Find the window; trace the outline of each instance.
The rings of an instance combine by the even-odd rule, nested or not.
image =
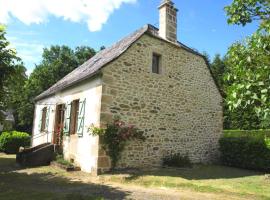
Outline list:
[[[160,74],[161,73],[160,64],[160,60],[161,56],[155,53],[153,53],[152,62],[152,73]]]
[[[80,99],[69,102],[65,105],[65,111],[63,131],[66,136],[68,136],[71,134],[78,134],[79,138],[83,136],[84,125],[84,121],[85,107],[86,99],[82,100],[83,99],[79,100]]]
[[[44,107],[42,110],[41,116],[42,114],[41,119],[41,124],[40,131],[45,131],[46,126],[47,112],[47,107]]]
[[[71,110],[70,125],[70,134],[75,134],[77,129],[78,124],[78,120],[79,104],[79,100],[74,100],[73,102],[72,100],[71,106]]]

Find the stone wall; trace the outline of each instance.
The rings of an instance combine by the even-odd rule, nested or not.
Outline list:
[[[122,55],[116,60],[102,69],[103,79],[101,111],[101,124],[105,124],[112,119],[114,115],[120,115],[123,121],[134,125],[144,132],[147,139],[145,142],[133,142],[127,145],[127,146],[117,167],[137,167],[160,166],[164,156],[170,153],[175,153],[188,154],[193,162],[211,162],[218,156],[218,140],[222,132],[223,117],[222,108],[222,99],[204,60],[201,56],[195,55],[172,44],[145,34],[137,41]],[[162,74],[154,74],[151,72],[152,56],[153,52],[161,55]],[[102,164],[97,168],[106,168],[103,163],[108,163],[102,151]]]

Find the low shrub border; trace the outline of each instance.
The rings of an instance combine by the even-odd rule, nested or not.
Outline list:
[[[261,135],[259,136],[269,137],[270,139],[270,129],[267,129],[263,130],[224,130],[223,132],[225,136],[237,137],[242,136],[256,136]]]
[[[163,167],[169,167],[186,168],[191,168],[192,166],[192,164],[189,158],[188,154],[184,155],[184,156],[178,153],[176,154],[172,154],[167,156],[163,158]]]
[[[81,170],[80,167],[75,166],[74,164],[64,159],[63,155],[58,154],[58,155],[55,156],[55,160],[52,162],[51,163],[52,166],[55,166],[65,170],[68,172],[73,171],[79,171]]]
[[[219,140],[221,156],[221,160],[224,165],[254,170],[266,171],[270,171],[270,130],[240,131],[242,130],[228,130],[223,132],[224,133],[221,139]]]
[[[28,133],[13,131],[9,131],[11,132],[2,132],[2,134],[0,136],[0,151],[10,154],[14,154],[18,153],[20,147],[29,147],[30,145],[30,141],[31,139],[29,134]]]

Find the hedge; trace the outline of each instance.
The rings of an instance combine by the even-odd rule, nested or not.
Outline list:
[[[0,136],[0,151],[10,154],[12,154],[17,153],[20,147],[23,146],[23,147],[30,146],[30,136],[28,133],[13,131],[9,131],[11,132],[3,132]]]
[[[260,136],[269,137],[270,139],[270,129],[267,129],[263,130],[225,130],[223,131],[225,136],[237,137],[242,136]]]
[[[270,130],[243,131],[239,130],[231,130],[229,131],[224,131],[223,137],[219,141],[220,145],[221,159],[222,163],[229,166],[238,167],[242,168],[255,170],[270,171]]]

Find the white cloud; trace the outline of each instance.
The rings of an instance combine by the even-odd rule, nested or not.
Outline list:
[[[45,46],[36,41],[33,41],[33,40],[29,42],[23,40],[17,37],[11,36],[7,36],[8,41],[10,41],[10,48],[12,48],[16,49],[18,57],[20,57],[24,63],[27,68],[27,75],[31,74],[32,70],[33,72],[34,64],[38,64],[40,61],[42,56],[43,48],[45,48]]]
[[[66,20],[74,22],[86,22],[90,31],[98,31],[102,29],[102,25],[106,23],[110,15],[124,3],[134,3],[138,0],[0,0],[0,23],[8,23],[11,16],[17,18],[24,23],[28,25],[33,23],[38,24],[43,23],[47,21],[49,16],[52,15],[56,17],[60,17]]]
[[[23,41],[16,37],[7,36],[7,38],[10,42],[10,47],[16,49],[19,57],[22,58],[23,61],[30,62],[37,62],[39,61],[43,51],[44,45],[41,44],[35,41],[27,42]]]

